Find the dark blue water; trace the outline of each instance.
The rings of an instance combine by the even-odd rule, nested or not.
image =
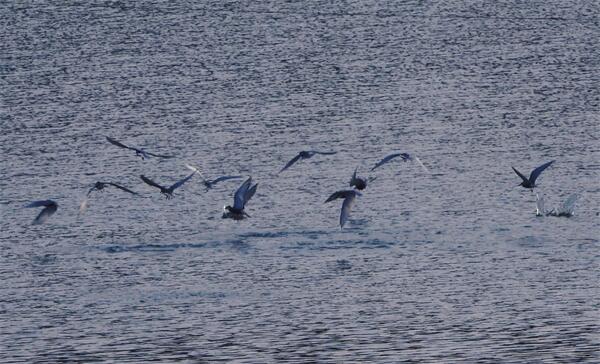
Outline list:
[[[598,363],[600,339],[600,208],[600,72],[600,7],[596,1],[410,2],[134,2],[106,1],[93,4],[44,2],[0,4],[0,171],[0,357],[2,362],[255,362]],[[260,186],[247,208],[250,220],[221,220],[222,206],[229,204],[240,181],[227,181],[206,192],[197,176],[167,201],[138,178],[141,173],[167,185],[189,173],[184,163],[197,164],[209,178],[225,174],[251,175]],[[573,218],[535,217],[535,194],[519,187],[511,165],[526,173],[548,160],[557,160],[538,181],[548,206],[559,205],[572,193],[581,193]],[[323,203],[332,192],[345,188],[356,166],[360,175],[377,177],[357,200],[345,229],[338,227],[340,202]],[[113,181],[140,192],[139,198],[114,190],[91,194],[87,211],[78,216],[79,205],[93,182]],[[39,210],[22,208],[30,201],[50,198],[60,203],[59,211],[43,225],[30,225]],[[431,171],[397,160],[369,174],[369,170],[380,158],[394,151],[415,153]],[[105,136],[177,158],[143,160],[106,142]],[[277,177],[278,170],[302,149],[335,150],[339,154],[303,160]]]

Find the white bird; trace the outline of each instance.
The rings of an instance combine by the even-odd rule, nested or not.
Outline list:
[[[168,199],[173,198],[173,194],[174,190],[178,188],[191,179],[196,172],[193,173],[186,177],[178,181],[169,187],[165,187],[142,175],[140,177],[145,183],[151,186],[156,187],[160,189],[162,194]]]
[[[122,148],[131,150],[135,151],[137,157],[138,156],[142,158],[142,159],[146,159],[150,157],[150,156],[162,158],[173,158],[173,156],[169,155],[163,155],[151,153],[139,148],[127,146],[116,140],[107,136],[106,137],[107,141],[114,145]]]
[[[245,206],[249,200],[253,197],[257,189],[258,184],[252,185],[252,177],[249,177],[237,190],[234,195],[234,200],[233,207],[229,205],[224,207],[225,212],[223,214],[222,218],[231,218],[235,220],[240,220],[246,217],[250,217],[245,211]]]
[[[243,177],[241,176],[221,176],[213,180],[209,180],[205,178],[198,168],[195,167],[188,164],[185,164],[187,168],[198,173],[202,179],[202,182],[208,191],[210,189],[215,185],[220,182],[232,179],[239,179]]]
[[[372,171],[395,158],[400,157],[401,157],[403,161],[415,161],[422,167],[424,171],[429,173],[428,169],[421,161],[417,156],[412,155],[408,153],[395,153],[389,155],[385,157],[372,168],[371,171]]]
[[[341,190],[332,194],[325,202],[326,203],[332,201],[336,199],[343,198],[344,200],[342,206],[340,217],[340,228],[343,228],[349,216],[352,207],[357,196],[362,196],[362,194],[354,190]]]
[[[338,153],[336,152],[330,152],[310,151],[301,151],[301,152],[287,163],[278,173],[280,173],[292,166],[295,163],[301,159],[308,159],[312,157],[317,154],[324,155],[332,155]]]
[[[51,200],[42,200],[38,201],[35,201],[25,206],[27,208],[40,207],[44,206],[44,208],[35,219],[32,224],[35,225],[44,223],[45,221],[57,211],[58,205],[55,201]]]

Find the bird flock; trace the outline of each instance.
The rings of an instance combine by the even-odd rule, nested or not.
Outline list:
[[[361,191],[365,190],[368,184],[376,179],[376,177],[361,178],[357,175],[358,166],[354,171],[349,182],[350,189],[340,190],[334,192],[325,200],[325,204],[338,199],[343,199],[339,221],[340,228],[344,228],[356,198],[362,196]],[[223,181],[242,179],[244,176],[236,175],[221,176],[211,180],[204,177],[197,167],[187,164],[185,166],[193,172],[168,186],[163,185],[144,175],[140,175],[140,179],[146,184],[159,190],[166,199],[173,199],[175,191],[198,174],[207,191]],[[249,216],[244,209],[256,192],[258,185],[250,176],[242,183],[234,193],[233,204],[225,206],[222,218],[230,218],[239,221]],[[570,196],[565,203],[558,208],[546,210],[544,199],[536,193],[536,215],[541,216],[572,216],[575,204],[579,196],[575,194]],[[32,224],[42,224],[58,210],[58,203],[52,200],[40,200],[24,205],[28,208],[44,207],[34,220]],[[80,206],[79,212],[83,213],[87,207],[88,199],[93,191],[103,192],[108,187],[113,187],[121,191],[134,195],[139,193],[116,183],[98,181],[90,188]],[[405,162],[415,162],[426,172],[430,171],[417,156],[407,153],[394,153],[384,157],[371,168],[371,172],[397,158]],[[541,173],[555,162],[550,161],[534,169],[528,178],[512,166],[513,171],[523,180],[519,185],[532,191],[537,187],[536,182]],[[134,151],[136,156],[144,160],[152,157],[168,159],[175,156],[152,153],[140,148],[128,146],[108,136],[105,139],[111,144],[120,148]],[[302,160],[309,159],[317,155],[326,156],[336,154],[336,151],[320,151],[310,150],[300,152],[288,162],[277,174],[280,174]]]

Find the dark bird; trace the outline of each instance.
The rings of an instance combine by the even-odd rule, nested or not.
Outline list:
[[[546,163],[534,169],[531,173],[529,178],[526,177],[521,173],[513,167],[511,167],[519,177],[523,180],[520,185],[526,188],[532,189],[536,187],[535,182],[542,172],[554,162],[554,160],[551,161]]]
[[[149,158],[150,156],[162,158],[173,158],[173,156],[169,155],[164,155],[156,154],[148,152],[143,149],[127,146],[118,141],[107,136],[106,138],[108,142],[109,142],[114,145],[122,148],[131,150],[135,151],[136,155],[142,158],[142,160]]]
[[[340,217],[340,228],[344,228],[343,227],[347,220],[353,204],[355,200],[356,196],[361,196],[361,194],[354,190],[342,190],[334,193],[324,202],[326,203],[332,201],[336,199],[344,199],[342,206]]]
[[[396,153],[388,155],[384,158],[374,166],[371,170],[372,171],[395,158],[400,157],[404,162],[409,161],[414,162],[412,161],[416,161],[426,172],[430,172],[429,171],[425,165],[423,164],[419,158],[415,156],[408,153]]]
[[[79,213],[83,213],[87,207],[87,205],[88,199],[91,193],[96,190],[97,191],[103,192],[106,187],[108,186],[112,186],[117,188],[123,191],[130,193],[134,195],[137,195],[137,193],[131,190],[117,184],[110,182],[102,182],[98,181],[94,185],[88,192],[85,199],[81,202],[79,210]]]
[[[220,182],[232,179],[239,179],[243,177],[241,176],[221,176],[213,180],[209,180],[205,178],[199,170],[199,169],[190,165],[186,164],[187,168],[198,173],[202,179],[202,182],[208,191],[210,189],[215,185]]]
[[[332,155],[338,153],[336,152],[330,152],[310,151],[301,151],[301,152],[287,163],[278,173],[280,173],[292,166],[293,164],[302,159],[308,159],[312,157],[317,154],[324,155]]]
[[[376,179],[375,177],[373,178],[363,178],[357,177],[357,167],[354,172],[349,183],[349,185],[354,187],[358,190],[364,190],[367,186],[367,182],[370,182]]]
[[[173,198],[173,194],[174,190],[178,188],[191,179],[196,172],[193,173],[186,177],[178,181],[169,187],[168,188],[160,185],[152,180],[142,175],[140,177],[145,183],[151,186],[156,187],[160,189],[161,194],[165,195],[166,198],[169,199]]]
[[[257,184],[252,185],[252,179],[250,176],[237,190],[234,195],[234,202],[233,207],[229,205],[224,207],[225,212],[223,214],[222,218],[231,218],[236,220],[240,220],[246,217],[251,217],[244,211],[246,203],[250,200],[255,193],[257,188]]]
[[[44,208],[35,219],[32,224],[34,225],[41,224],[44,222],[57,211],[58,205],[55,201],[51,200],[43,200],[39,201],[35,201],[25,206],[26,208],[41,207],[43,206]]]

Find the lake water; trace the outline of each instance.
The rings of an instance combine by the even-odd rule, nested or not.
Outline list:
[[[182,1],[66,3],[60,2],[21,2],[0,6],[0,171],[0,357],[2,362],[232,362],[599,363],[600,338],[600,71],[600,6],[597,1],[507,1],[441,2],[324,1],[304,2]],[[220,213],[241,181],[225,181],[206,193],[197,176],[167,200],[139,179],[141,173],[167,185],[188,174],[185,163],[197,164],[209,178],[225,174],[251,175],[260,186],[247,207],[249,220],[223,220]],[[549,160],[557,161],[541,175],[538,190],[550,205],[558,205],[574,192],[582,194],[573,218],[535,217],[535,194],[516,185],[520,182],[511,165],[525,173]],[[338,225],[341,202],[323,203],[332,192],[345,188],[356,166],[360,175],[377,177],[357,201],[343,231]],[[95,181],[113,181],[141,193],[138,198],[114,189],[92,193],[86,213],[78,216],[79,204]],[[51,198],[61,205],[44,225],[30,225],[39,210],[22,208],[31,201]],[[143,160],[106,142],[105,136],[177,158]],[[431,170],[396,160],[370,173],[368,169],[390,152],[412,152]],[[278,176],[277,171],[301,150],[333,150],[339,153],[301,161]]]

